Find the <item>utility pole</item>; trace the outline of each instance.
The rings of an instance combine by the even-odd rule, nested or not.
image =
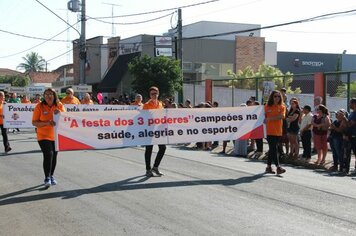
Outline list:
[[[79,57],[80,61],[79,66],[80,84],[84,84],[86,83],[85,74],[85,66],[87,54],[86,49],[86,34],[85,36],[86,28],[85,30],[86,22],[86,5],[85,0],[82,0],[81,4],[80,3],[79,0],[70,0],[67,4],[67,8],[73,12],[77,12],[81,11],[81,19],[80,17],[81,23],[81,32],[77,31],[80,35],[79,42]],[[81,7],[81,9],[79,9],[79,5],[81,5]]]
[[[80,61],[80,84],[84,84],[86,83],[85,72],[85,66],[87,53],[86,50],[86,36],[85,34],[86,30],[85,25],[86,27],[86,5],[85,0],[82,0],[81,9],[81,28],[80,43],[79,48],[80,46],[80,51],[79,55]]]
[[[177,48],[178,52],[175,52],[179,54],[178,55],[179,64],[183,75],[183,55],[182,38],[182,12],[180,8],[178,10],[178,17],[177,34],[177,41],[178,39]],[[183,85],[182,83],[182,88],[179,92],[178,100],[180,104],[181,103],[183,102]]]

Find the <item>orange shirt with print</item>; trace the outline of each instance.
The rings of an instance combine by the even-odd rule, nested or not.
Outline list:
[[[57,109],[64,113],[65,109],[62,103],[57,103],[57,105],[54,105],[50,107],[47,105],[40,103],[38,103],[35,108],[33,114],[32,121],[49,121],[53,120],[54,112]],[[42,140],[46,140],[55,141],[54,128],[53,126],[45,126],[43,127],[37,127],[37,139],[38,141]]]
[[[61,101],[62,104],[81,104],[81,101],[80,103],[79,99],[74,96],[71,98],[70,98],[66,96],[67,97],[64,97]]]
[[[276,136],[282,136],[283,132],[282,133],[283,120],[285,118],[286,108],[284,105],[277,105],[267,106],[266,104],[264,108],[265,112],[265,117],[268,118],[274,117],[280,115],[284,116],[283,117],[283,119],[274,120],[267,121],[266,124],[267,135]]]
[[[3,121],[4,117],[3,112],[3,104],[5,103],[1,103],[0,106],[0,125],[3,125]]]
[[[158,100],[153,100],[151,99],[143,105],[143,109],[145,110],[152,109],[162,109],[164,108],[163,103]]]

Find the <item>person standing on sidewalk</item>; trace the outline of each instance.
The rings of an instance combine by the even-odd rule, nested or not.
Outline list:
[[[345,159],[346,157],[345,164],[344,162],[345,166],[344,172],[348,173],[350,169],[351,155],[351,151],[356,157],[356,98],[352,98],[350,101],[349,105],[352,110],[352,111],[348,117],[343,116],[343,120],[347,121],[346,122],[346,130],[344,136],[343,136],[345,144]],[[356,174],[356,162],[355,165],[355,169],[353,174]]]
[[[54,173],[57,161],[57,152],[55,149],[55,140],[54,129],[55,123],[53,119],[54,114],[65,111],[63,104],[59,101],[56,93],[54,89],[49,88],[44,91],[44,100],[36,105],[34,110],[32,119],[32,123],[37,129],[37,139],[40,147],[43,154],[43,168],[45,177],[44,181],[44,185],[47,187],[58,184],[54,177]]]
[[[9,143],[7,134],[7,130],[8,129],[4,128],[3,121],[4,117],[3,112],[4,99],[5,95],[4,92],[0,91],[0,124],[1,132],[3,140],[3,142],[5,153],[7,153],[11,151],[12,150]]]
[[[344,143],[343,138],[344,130],[347,124],[347,121],[343,118],[348,116],[346,110],[342,109],[338,110],[340,111],[335,112],[336,116],[336,119],[331,123],[329,131],[330,131],[328,139],[329,141],[330,147],[332,151],[333,161],[333,166],[328,170],[331,171],[338,171],[338,169],[341,173],[345,167],[344,160]]]
[[[312,130],[313,136],[314,146],[317,152],[317,161],[314,163],[317,165],[324,165],[328,149],[327,138],[328,130],[330,126],[331,123],[328,110],[324,105],[320,104],[318,107],[317,114],[313,116],[312,123],[313,128]]]
[[[268,155],[267,163],[266,172],[267,173],[275,174],[276,173],[272,168],[272,160],[277,168],[277,175],[284,173],[286,171],[281,166],[280,168],[278,153],[277,154],[278,148],[278,143],[282,135],[282,129],[283,119],[285,118],[286,110],[281,93],[275,89],[270,95],[267,103],[264,108],[265,110],[265,121],[267,133],[267,139],[269,148]]]
[[[306,160],[308,163],[311,159],[311,148],[312,128],[312,119],[313,117],[311,113],[311,108],[309,105],[305,105],[303,108],[303,114],[304,114],[301,121],[300,130],[300,134],[302,143],[303,151],[302,157],[306,159]]]
[[[158,145],[159,149],[152,169],[151,166],[151,159],[153,147],[153,145],[149,145],[145,146],[145,156],[146,172],[146,176],[149,177],[153,177],[155,173],[158,177],[163,175],[158,169],[158,168],[163,157],[165,153],[166,147],[166,145],[162,144]],[[149,88],[149,92],[150,100],[146,102],[143,106],[143,110],[156,109],[164,109],[163,103],[162,102],[158,100],[159,94],[159,90],[157,87],[153,86]]]

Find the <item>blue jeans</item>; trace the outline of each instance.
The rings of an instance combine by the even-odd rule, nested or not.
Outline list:
[[[334,165],[336,168],[339,164],[341,169],[345,167],[344,158],[343,159],[344,154],[343,141],[342,137],[332,137],[330,141],[330,145],[332,152]]]

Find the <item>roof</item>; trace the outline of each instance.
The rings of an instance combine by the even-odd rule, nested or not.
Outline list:
[[[33,84],[34,83],[51,83],[55,81],[60,77],[60,73],[56,72],[29,72],[29,74],[28,74]]]
[[[128,65],[131,60],[141,54],[140,52],[135,52],[137,53],[132,53],[119,56],[114,63],[110,68],[98,86],[98,91],[103,92],[116,92],[118,84],[122,80],[123,76],[127,73],[128,69]]]
[[[0,76],[8,76],[19,75],[23,75],[23,73],[18,71],[5,68],[0,68]]]

